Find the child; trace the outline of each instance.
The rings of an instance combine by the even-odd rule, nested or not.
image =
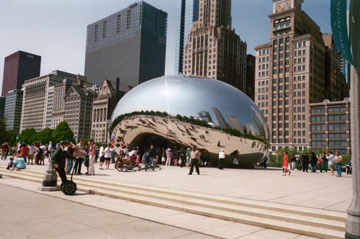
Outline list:
[[[14,161],[13,163],[14,158],[12,157],[10,157],[10,160],[6,169],[9,170],[14,166]]]

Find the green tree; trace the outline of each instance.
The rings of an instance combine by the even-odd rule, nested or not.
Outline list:
[[[4,142],[8,141],[8,132],[6,130],[6,126],[4,121],[2,120],[0,120],[0,144],[1,146]]]
[[[35,136],[37,133],[34,128],[30,128],[23,130],[18,136],[18,137],[17,141],[24,142],[28,144],[33,142],[30,141],[31,136],[32,137],[36,137]]]
[[[38,132],[38,139],[41,143],[46,144],[47,144],[52,141],[52,138],[53,130],[47,127],[48,128],[43,129],[42,131]]]
[[[8,133],[8,144],[12,146],[16,144],[16,139],[17,135],[15,131],[13,130],[9,130],[7,131]]]
[[[66,121],[63,121],[59,123],[55,129],[52,134],[53,143],[56,143],[62,141],[60,140],[65,140],[74,142],[75,144],[74,134],[73,132]]]

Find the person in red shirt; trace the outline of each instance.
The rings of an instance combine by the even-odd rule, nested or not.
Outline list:
[[[7,142],[5,142],[1,147],[1,153],[2,151],[1,160],[6,160],[8,153],[10,148]]]
[[[290,176],[291,172],[292,171],[288,170],[288,154],[285,150],[284,154],[284,157],[282,166],[283,170],[283,176],[286,176],[287,171],[288,172]]]
[[[26,143],[23,142],[21,145],[20,153],[20,157],[23,157],[25,161],[26,164],[26,158],[28,154],[28,145],[27,147]]]

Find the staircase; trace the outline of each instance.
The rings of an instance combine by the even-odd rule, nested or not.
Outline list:
[[[341,212],[328,211],[294,206],[232,198],[221,196],[208,195],[199,193],[165,189],[147,186],[101,180],[99,178],[78,176],[78,178],[75,174],[74,178],[76,182],[78,191],[89,192],[96,194],[160,207],[167,208],[215,218],[283,231],[320,238],[344,238],[345,232],[345,220],[346,214]],[[8,171],[0,168],[0,173],[5,177],[9,177],[38,182],[41,187],[44,176],[44,172],[27,170],[19,171]]]

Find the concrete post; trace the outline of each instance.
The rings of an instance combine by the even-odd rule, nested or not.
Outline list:
[[[49,160],[49,166],[45,173],[43,183],[41,187],[39,187],[39,190],[42,191],[59,191],[60,189],[61,188],[57,186],[57,175],[55,170],[52,164],[50,158]]]
[[[348,215],[345,221],[346,232],[345,239],[360,239],[360,178],[360,117],[360,111],[359,107],[360,97],[360,85],[358,76],[355,67],[351,65],[350,79],[351,85],[350,89],[351,109],[351,133],[352,167],[352,177],[353,191],[352,200],[350,205],[347,211]]]

